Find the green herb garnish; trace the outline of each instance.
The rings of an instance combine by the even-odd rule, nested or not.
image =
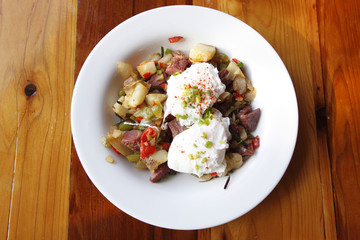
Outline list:
[[[209,141],[207,141],[205,145],[206,148],[211,148],[213,146],[213,142]]]

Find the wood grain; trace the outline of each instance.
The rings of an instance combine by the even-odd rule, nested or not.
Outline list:
[[[71,184],[69,230],[69,239],[131,239],[184,239],[196,239],[196,231],[180,232],[182,231],[173,231],[152,226],[135,219],[122,212],[110,203],[95,187],[91,182],[84,171],[77,156],[75,148],[73,147],[71,177]],[[167,4],[166,1],[155,2],[143,1],[115,1],[111,0],[103,1],[88,1],[79,1],[78,12],[77,43],[76,56],[76,75],[78,74],[84,61],[91,50],[102,37],[109,31],[117,25],[131,16],[149,9]],[[186,1],[172,1],[171,4],[186,4]],[[88,26],[92,26],[89,30]]]
[[[360,84],[358,80],[360,72],[360,50],[359,46],[360,38],[359,24],[360,20],[360,5],[358,1],[319,1],[318,5],[320,38],[323,68],[323,74],[325,86],[325,98],[327,106],[331,168],[334,190],[336,217],[337,237],[340,239],[360,239],[360,188],[359,184],[360,180],[360,111],[359,107],[360,101],[360,97],[359,92]]]
[[[216,239],[224,237],[231,239],[247,238],[272,239],[325,239],[324,230],[334,226],[325,226],[323,218],[322,187],[320,172],[319,157],[323,152],[319,153],[318,149],[316,121],[314,108],[316,104],[313,95],[316,83],[322,83],[317,25],[316,1],[309,0],[300,2],[292,1],[220,1],[208,3],[208,1],[194,1],[195,4],[211,7],[228,13],[239,18],[251,26],[269,41],[283,60],[289,72],[296,90],[299,108],[299,135],[294,155],[287,171],[276,189],[256,208],[244,216],[230,223],[211,229],[211,239]]]
[[[0,199],[2,204],[0,215],[0,239],[48,239],[52,238],[63,239],[67,237],[68,225],[70,155],[71,151],[70,114],[71,93],[73,88],[75,51],[76,2],[71,0],[65,1],[47,1],[39,0],[22,2],[12,1],[1,1],[0,6],[0,51],[2,55],[0,60],[1,88],[0,92],[1,106],[0,140],[1,168],[1,188]],[[24,89],[30,84],[37,88],[33,95],[26,96]]]

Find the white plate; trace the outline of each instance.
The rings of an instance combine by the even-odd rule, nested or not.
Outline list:
[[[222,224],[237,218],[255,207],[273,190],[283,175],[292,156],[297,136],[298,122],[298,111],[296,98],[293,86],[287,70],[278,55],[265,39],[243,22],[229,15],[212,9],[192,6],[171,6],[154,9],[135,16],[118,25],[101,40],[89,55],[80,72],[74,89],[71,112],[71,121],[74,143],[79,157],[86,172],[94,184],[107,199],[124,212],[144,222],[157,226],[173,229],[202,229]],[[116,77],[116,62],[120,60],[136,64],[145,59],[150,53],[159,52],[161,46],[182,50],[187,53],[192,46],[199,42],[215,46],[231,58],[237,58],[244,63],[247,75],[257,89],[257,96],[253,103],[254,108],[261,107],[262,113],[255,135],[260,135],[260,147],[244,166],[231,174],[231,179],[225,191],[224,186],[227,178],[218,178],[201,184],[195,176],[184,174],[178,174],[156,184],[149,182],[149,171],[135,169],[125,158],[118,157],[109,149],[103,148],[100,139],[117,120],[110,107],[116,101],[121,83]],[[167,39],[179,35],[185,37],[181,42],[170,44]],[[110,154],[116,158],[116,164],[108,164],[104,158]]]

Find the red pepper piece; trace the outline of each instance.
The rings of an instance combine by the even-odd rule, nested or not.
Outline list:
[[[258,136],[256,137],[252,140],[252,144],[255,149],[258,148],[259,148],[259,143],[260,145],[259,138]]]
[[[167,84],[163,83],[159,85],[161,86],[160,87],[164,89],[165,92],[167,89]]]
[[[149,71],[148,73],[146,73],[142,76],[146,79],[149,78],[151,74],[150,73]]]
[[[232,58],[232,62],[233,60],[237,65],[239,62],[239,60],[235,58]]]
[[[170,43],[174,43],[177,42],[183,38],[182,36],[176,36],[172,37],[168,39]]]
[[[211,173],[212,178],[213,177],[217,176],[217,172],[212,172],[214,173]]]
[[[136,117],[136,121],[139,122],[141,122],[143,118],[144,117]]]
[[[157,135],[157,131],[155,131],[152,127],[148,127],[143,133],[141,137],[140,151],[140,155],[141,159],[145,159],[147,157],[151,155],[156,152],[156,147],[151,145],[150,142],[151,139],[156,137]]]
[[[113,146],[111,146],[114,152],[115,152],[119,155],[121,155],[121,153],[116,150]]]

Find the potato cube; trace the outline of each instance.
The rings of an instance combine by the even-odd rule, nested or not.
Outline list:
[[[166,94],[156,93],[150,93],[146,95],[145,100],[146,104],[149,106],[153,106],[154,102],[156,103],[158,102],[162,103],[167,99],[167,95]]]
[[[139,80],[133,87],[133,91],[125,96],[125,100],[124,103],[125,107],[134,108],[143,103],[148,92],[150,88],[150,85],[143,81]]]
[[[216,52],[216,48],[212,46],[199,43],[198,44],[192,47],[190,51],[189,57],[190,61],[194,63],[199,62],[206,62],[211,60],[214,56]]]
[[[239,77],[245,78],[245,77],[240,68],[235,62],[231,61],[230,62],[226,69],[230,74],[231,77],[234,81],[234,78],[237,76],[241,76]]]
[[[124,80],[130,77],[133,72],[133,68],[132,67],[129,63],[121,62],[117,62],[117,64],[118,70],[123,80]]]
[[[148,78],[157,71],[155,63],[152,61],[146,61],[137,66],[138,73],[139,72],[142,77],[147,79]]]
[[[117,102],[112,106],[113,111],[119,116],[124,119],[126,118],[126,114],[128,113],[128,109],[126,108],[122,105]]]

